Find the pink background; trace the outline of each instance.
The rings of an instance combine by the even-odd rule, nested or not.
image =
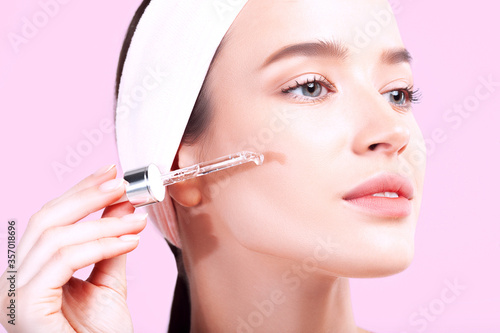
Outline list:
[[[417,0],[392,0],[405,44],[413,55],[416,85],[423,93],[423,102],[415,107],[414,113],[429,144],[424,199],[416,237],[416,255],[411,267],[398,275],[380,279],[352,280],[353,301],[357,324],[377,332],[478,332],[487,333],[500,332],[500,215],[498,205],[500,134],[500,84],[493,88],[489,96],[480,100],[474,98],[481,76],[500,83],[498,6],[495,1],[479,0],[472,2]],[[69,150],[83,145],[86,131],[98,130],[101,120],[112,120],[114,77],[123,35],[140,0],[104,1],[67,1],[36,35],[20,46],[17,54],[7,39],[8,33],[20,33],[24,17],[31,19],[42,10],[39,2],[34,0],[2,1],[0,12],[0,87],[2,159],[0,165],[4,184],[0,214],[0,270],[5,269],[7,220],[14,218],[18,224],[18,237],[22,234],[31,215],[45,203],[103,165],[117,162],[113,133],[104,133],[101,141],[92,145],[85,157],[59,180],[52,167],[53,162],[63,163]],[[129,301],[136,332],[166,332],[176,272],[174,261],[166,244],[151,224],[141,235],[140,245],[128,258]],[[456,122],[446,121],[443,117],[455,104],[471,111]],[[451,290],[449,284],[459,284],[461,289]],[[426,318],[419,313],[426,309],[430,315]],[[433,138],[435,130],[443,134]],[[78,274],[84,278],[88,270]]]

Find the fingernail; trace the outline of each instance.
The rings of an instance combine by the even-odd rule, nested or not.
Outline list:
[[[97,170],[93,175],[96,176],[101,176],[105,174],[115,167],[117,165],[113,164],[111,165],[104,166]]]
[[[124,222],[128,222],[133,223],[141,221],[146,219],[148,215],[147,213],[133,213],[135,214],[131,214],[123,216],[121,219]]]
[[[102,192],[111,192],[120,188],[124,184],[124,180],[121,178],[116,178],[118,179],[113,179],[105,182],[99,186],[99,190]]]
[[[135,242],[139,241],[140,237],[139,235],[132,234],[130,235],[123,235],[118,238],[121,240],[127,242]]]

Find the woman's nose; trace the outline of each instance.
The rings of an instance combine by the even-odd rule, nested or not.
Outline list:
[[[387,102],[381,98],[372,98],[371,102],[364,105],[357,105],[358,111],[353,126],[354,132],[352,144],[352,149],[355,154],[359,155],[371,153],[377,153],[386,155],[390,157],[399,155],[405,150],[408,145],[410,137],[410,129],[407,122],[408,115],[406,111],[396,110]]]

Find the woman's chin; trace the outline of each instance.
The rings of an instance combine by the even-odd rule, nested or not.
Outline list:
[[[352,276],[359,278],[373,278],[384,277],[394,275],[399,273],[407,269],[411,265],[411,260],[402,261],[384,262],[379,264],[371,265],[373,267],[366,267],[364,271],[360,271],[359,276]]]
[[[413,246],[411,249],[407,249],[392,253],[389,255],[385,254],[364,262],[364,263],[353,268],[352,273],[349,277],[358,278],[373,278],[389,276],[402,272],[409,267],[413,259]]]
[[[403,271],[409,267],[413,259],[414,253],[414,248],[412,246],[394,248],[392,252],[388,253],[384,251],[366,251],[364,256],[360,256],[355,258],[351,258],[344,260],[340,266],[338,261],[333,261],[326,263],[322,267],[326,274],[340,277],[355,278],[376,278],[394,275]]]

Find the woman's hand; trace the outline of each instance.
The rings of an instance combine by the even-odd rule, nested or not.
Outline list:
[[[116,168],[112,166],[103,168],[85,179],[61,196],[44,205],[42,209],[32,216],[17,249],[16,268],[16,315],[15,326],[7,323],[9,319],[5,312],[10,300],[7,296],[10,285],[6,271],[0,279],[0,303],[2,307],[0,322],[10,332],[132,332],[133,328],[126,302],[126,254],[136,248],[139,240],[137,235],[146,225],[146,216],[142,214],[132,214],[135,208],[127,202],[106,208],[100,220],[75,223],[88,215],[105,207],[119,199],[125,193],[125,182],[121,179],[116,179]],[[95,263],[90,277],[85,281],[73,277],[74,271]]]

